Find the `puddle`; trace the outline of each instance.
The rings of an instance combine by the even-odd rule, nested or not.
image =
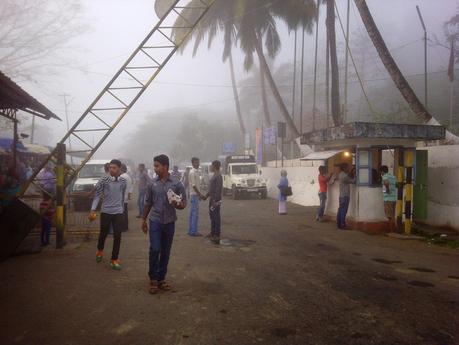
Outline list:
[[[246,247],[250,245],[252,245],[256,243],[256,241],[250,240],[231,239],[221,239],[220,241],[220,245],[224,246],[241,247]]]
[[[316,245],[318,246],[318,247],[324,250],[329,251],[337,251],[341,250],[337,247],[331,245],[320,243]]]
[[[434,287],[435,285],[431,283],[422,281],[411,281],[407,283],[407,284],[418,287]]]
[[[294,329],[288,328],[273,328],[275,329],[271,329],[270,332],[271,335],[276,337],[285,338],[292,335],[294,335],[298,332]]]
[[[380,258],[372,258],[373,261],[381,263],[390,265],[400,263],[402,263],[402,261],[396,260],[391,260]]]
[[[388,281],[398,281],[398,278],[395,277],[390,275],[381,273],[377,273],[374,277],[374,278],[383,280]]]
[[[348,265],[348,266],[352,265],[352,263],[345,260],[339,259],[332,259],[334,260],[329,260],[327,261],[331,264],[338,265],[344,265],[344,266]]]
[[[436,271],[431,269],[419,267],[411,267],[408,269],[413,270],[419,272],[431,273],[435,273]]]

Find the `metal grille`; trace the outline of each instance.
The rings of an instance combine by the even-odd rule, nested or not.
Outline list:
[[[187,6],[190,0],[171,1],[171,6],[164,12],[159,21],[140,44],[63,138],[59,143],[64,143],[71,138],[73,148],[66,153],[82,156],[83,160],[79,166],[73,167],[68,166],[68,177],[65,182],[66,188],[120,122],[186,39],[209,9],[214,0],[199,0],[198,5]],[[19,195],[21,197],[35,194],[43,189],[36,178],[40,170],[49,162],[57,162],[57,147],[42,163],[23,187]],[[186,17],[182,14],[186,12]]]

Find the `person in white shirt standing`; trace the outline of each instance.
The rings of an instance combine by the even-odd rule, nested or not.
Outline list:
[[[191,203],[189,221],[189,225],[188,236],[202,236],[198,230],[199,208],[199,202],[205,198],[201,193],[200,186],[200,172],[199,170],[200,162],[199,158],[193,157],[191,161],[193,167],[189,174],[189,187]]]
[[[127,170],[127,166],[123,163],[121,166],[121,173],[123,174],[119,175],[124,178],[126,181],[126,190],[124,198],[124,211],[123,215],[124,219],[123,227],[123,231],[128,231],[129,229],[128,214],[128,203],[130,199],[131,201],[131,197],[133,190],[133,183],[132,179],[128,173]]]

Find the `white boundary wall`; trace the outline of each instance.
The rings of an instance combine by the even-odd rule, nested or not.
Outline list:
[[[449,226],[459,231],[459,145],[446,145],[444,146],[438,146],[417,148],[428,150],[428,216],[425,223],[436,226]]]
[[[417,148],[428,150],[428,217],[425,223],[435,226],[449,226],[459,231],[459,145],[444,145],[446,146],[424,147]],[[278,194],[277,185],[279,181],[281,168],[288,172],[288,178],[294,194],[288,201],[305,206],[318,206],[318,185],[317,181],[318,167],[324,163],[320,161],[313,161],[285,160],[283,169],[279,160],[277,163],[279,167],[275,168],[275,162],[269,162],[267,167],[261,167],[262,177],[268,180],[268,197],[277,198]],[[381,221],[385,219],[382,200],[376,196],[382,192],[379,188],[359,187],[359,193],[356,193],[356,188],[351,186],[351,202],[348,215],[356,220],[363,221]],[[327,215],[335,215],[338,205],[337,188],[337,184],[330,186],[326,210]],[[357,203],[359,204],[360,214],[357,214]]]
[[[275,162],[269,162],[267,167],[261,167],[262,177],[268,180],[268,196],[271,198],[278,198],[278,190],[277,186],[280,179],[280,171],[283,169],[287,171],[288,175],[288,179],[293,191],[293,196],[288,198],[290,202],[304,206],[319,206],[318,193],[319,186],[317,181],[318,167],[324,162],[315,161],[284,160],[284,168],[281,167],[281,162],[279,159],[277,169],[275,166]]]

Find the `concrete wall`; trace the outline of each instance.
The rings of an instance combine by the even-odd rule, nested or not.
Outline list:
[[[368,187],[351,185],[351,195],[348,216],[353,220],[359,222],[382,222],[386,221],[382,196],[381,188]],[[326,215],[331,216],[336,216],[339,203],[338,201],[339,197],[339,189],[338,180],[335,183],[329,186],[328,196],[326,210]]]
[[[459,145],[424,147],[419,149],[429,150],[428,185],[428,217],[425,223],[436,226],[449,226],[459,231]],[[288,173],[288,178],[293,190],[294,196],[288,199],[292,202],[305,206],[318,206],[318,185],[317,180],[318,168],[323,162],[318,161],[312,162],[308,161],[286,160],[283,167]],[[362,187],[351,186],[351,202],[348,215],[354,220],[363,222],[372,221],[376,222],[385,220],[383,204],[380,188]],[[276,199],[278,194],[277,186],[280,176],[280,160],[277,167],[275,167],[275,162],[269,162],[267,167],[261,168],[263,177],[268,180],[268,196]],[[326,211],[327,215],[334,216],[338,207],[338,184],[330,185]],[[386,156],[389,161],[394,159]]]
[[[260,168],[262,172],[262,177],[268,180],[268,196],[271,198],[278,198],[278,190],[277,186],[279,182],[281,169],[287,170],[288,175],[288,179],[291,186],[292,186],[293,196],[289,197],[289,201],[304,206],[315,206],[319,204],[318,195],[318,190],[319,188],[317,180],[318,172],[318,168],[322,163],[318,161],[313,162],[294,160],[285,160],[283,169],[280,166],[282,162],[278,161],[278,168],[275,167],[275,162],[269,162],[267,167]]]
[[[449,145],[447,146],[441,146],[418,148],[428,150],[428,217],[426,221],[427,224],[438,226],[448,226],[459,230],[459,145]]]
[[[319,166],[325,163],[321,161],[307,161],[289,160],[284,162],[284,168],[280,167],[280,161],[278,161],[278,168],[275,167],[275,162],[269,162],[267,167],[261,168],[262,173],[262,177],[268,180],[268,196],[271,198],[278,198],[278,192],[277,185],[279,181],[281,169],[287,170],[288,178],[293,191],[293,196],[289,197],[289,201],[304,206],[319,206],[318,193],[319,187],[317,179]],[[356,221],[385,221],[384,211],[381,188],[361,187],[351,186],[351,200],[348,213],[349,217]],[[338,207],[339,188],[338,180],[329,187],[326,209],[326,215],[335,217]],[[360,205],[360,212],[358,209],[357,205]]]

